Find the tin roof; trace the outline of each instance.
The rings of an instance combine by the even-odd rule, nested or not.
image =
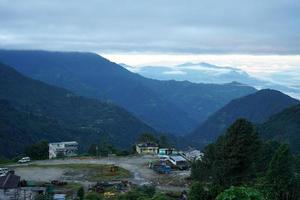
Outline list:
[[[0,177],[0,189],[8,189],[17,188],[20,180],[20,176],[17,176],[11,173],[7,173],[7,175],[5,176]]]
[[[137,146],[142,147],[158,147],[158,144],[154,143],[147,142],[149,143],[141,143],[137,144]]]

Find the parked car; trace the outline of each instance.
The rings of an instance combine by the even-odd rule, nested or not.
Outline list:
[[[0,177],[3,176],[5,176],[9,171],[9,169],[7,168],[0,168]]]
[[[17,162],[19,163],[26,163],[31,161],[30,158],[31,157],[24,157]]]
[[[62,186],[67,185],[67,182],[57,180],[53,180],[52,182],[51,180],[51,184],[58,186]]]

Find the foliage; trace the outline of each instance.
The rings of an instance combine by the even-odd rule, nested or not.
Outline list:
[[[269,198],[279,200],[283,199],[288,200],[295,200],[300,198],[299,190],[300,191],[299,179],[295,173],[293,156],[292,155],[287,144],[282,144],[278,149],[274,155],[271,161],[269,166],[263,183],[264,191],[266,191]]]
[[[48,159],[49,154],[49,150],[48,143],[47,141],[41,141],[37,143],[29,146],[25,148],[25,154],[31,158],[32,159],[37,160],[41,160]]]
[[[257,154],[260,144],[258,136],[254,130],[252,124],[243,119],[240,119],[235,122],[226,132],[225,136],[219,138],[216,143],[207,146],[204,151],[204,156],[201,161],[197,161],[192,164],[192,178],[201,182],[212,182],[212,184],[218,185],[226,188],[232,185],[237,186],[242,184],[251,182],[255,177],[255,162],[258,156]]]
[[[35,143],[41,140],[56,141],[63,141],[74,140],[80,142],[80,150],[87,151],[90,144],[100,141],[101,136],[107,138],[107,142],[114,144],[117,148],[129,148],[136,140],[139,134],[143,132],[156,132],[152,128],[138,119],[126,110],[111,103],[102,102],[97,100],[78,96],[69,91],[28,78],[11,68],[2,64],[0,64],[0,142],[0,154],[7,157],[12,157],[23,152],[25,146]],[[10,149],[5,147],[10,145]]]
[[[97,194],[99,193],[93,192],[89,192],[84,198],[84,200],[101,200],[104,199],[100,196],[102,195]]]
[[[144,133],[140,135],[138,139],[138,142],[150,142],[157,143],[158,141],[158,140],[154,134],[150,133]]]
[[[37,196],[35,196],[34,200],[52,200],[53,199],[51,195],[45,194],[37,194]]]
[[[169,200],[171,199],[164,194],[162,193],[157,193],[150,199],[153,200]]]
[[[83,199],[85,195],[84,189],[85,188],[81,187],[77,190],[77,198],[78,196],[79,200],[83,200]]]
[[[194,182],[190,187],[189,193],[188,194],[189,200],[198,200],[203,199],[207,200],[210,199],[210,194],[203,188],[205,188],[203,184],[199,182]]]
[[[271,161],[273,156],[279,147],[280,145],[281,144],[275,141],[273,141],[269,140],[262,143],[260,149],[258,149],[259,151],[259,156],[257,157],[256,168],[257,177],[261,177],[264,176],[268,168],[269,164]]]
[[[156,193],[155,187],[151,186],[145,186],[147,185],[139,187],[138,187],[124,194],[119,196],[118,199],[121,200],[157,200],[164,200],[162,194],[157,194],[157,196],[155,196],[155,191]]]
[[[98,145],[96,144],[91,144],[88,150],[88,154],[92,156],[97,156],[98,154]]]
[[[226,190],[217,196],[216,200],[265,200],[264,196],[257,190],[253,188],[249,187],[230,187],[230,188]]]
[[[264,138],[269,139],[275,140],[279,142],[285,142],[289,144],[290,148],[293,153],[298,154],[300,153],[300,104],[286,109],[279,113],[274,115],[268,120],[264,123],[263,124],[258,126],[258,130],[259,132]]]
[[[256,124],[261,123],[265,121],[271,116],[281,111],[290,106],[295,105],[300,103],[299,101],[284,94],[278,91],[274,90],[267,89],[263,89],[252,94],[239,98],[233,100],[222,108],[213,114],[196,129],[188,138],[193,138],[201,144],[206,143],[215,141],[219,135],[223,134],[230,125],[240,118],[244,118]],[[269,132],[272,134],[274,132]]]
[[[126,156],[131,155],[135,153],[135,148],[133,151],[132,149],[126,150],[121,150],[117,148],[112,144],[107,143],[102,141],[100,144],[94,144],[90,145],[88,152],[88,155],[93,156],[108,156],[108,154],[114,154],[118,156]]]
[[[159,146],[165,148],[171,148],[172,146],[169,141],[168,137],[165,135],[160,135],[159,138]]]
[[[272,200],[298,200],[300,197],[300,176],[299,178],[300,161],[298,156],[293,156],[287,144],[280,144],[275,141],[264,141],[260,140],[252,124],[242,119],[238,120],[228,128],[225,135],[219,137],[217,141],[205,147],[204,152],[204,157],[200,160],[192,163],[192,167],[191,176],[193,180],[199,182],[192,185],[190,191],[192,198],[201,198],[207,200],[213,199],[223,190],[232,186],[236,186],[219,195],[218,199],[240,199],[245,198],[251,199],[248,194],[257,193],[258,190],[263,195],[265,199]],[[248,188],[242,188],[245,184]],[[236,198],[235,195],[242,195]]]

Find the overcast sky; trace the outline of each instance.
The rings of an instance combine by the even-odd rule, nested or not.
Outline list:
[[[130,51],[137,52],[212,54],[226,54],[230,53],[247,54],[300,54],[300,5],[299,0],[257,0],[245,1],[235,0],[145,0],[90,0],[86,1],[66,0],[0,0],[0,47],[5,48],[33,48],[59,50],[71,50],[94,51],[109,53],[126,52]]]
[[[90,51],[99,53],[116,62],[124,62],[131,65],[155,64],[160,65],[165,63],[178,64],[185,62],[208,62],[221,65],[231,65],[262,76],[267,73],[273,77],[278,77],[278,73],[300,82],[300,29],[300,4],[298,0],[199,0],[71,0],[0,0],[0,48],[13,49],[35,49],[73,51]]]

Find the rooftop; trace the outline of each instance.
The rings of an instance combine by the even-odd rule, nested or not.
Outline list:
[[[139,147],[158,147],[158,144],[149,142],[148,143],[146,142],[144,143],[140,143],[136,145]]]
[[[186,161],[186,159],[181,156],[170,156],[170,159],[174,160],[176,162],[182,161]]]
[[[7,173],[7,175],[5,176],[0,177],[0,189],[8,189],[17,188],[20,180],[20,176],[17,176],[11,173]]]
[[[68,144],[77,144],[77,145],[79,144],[75,141],[69,141],[67,142],[59,142],[53,143],[49,143],[49,145],[60,145],[65,144],[63,145]]]

